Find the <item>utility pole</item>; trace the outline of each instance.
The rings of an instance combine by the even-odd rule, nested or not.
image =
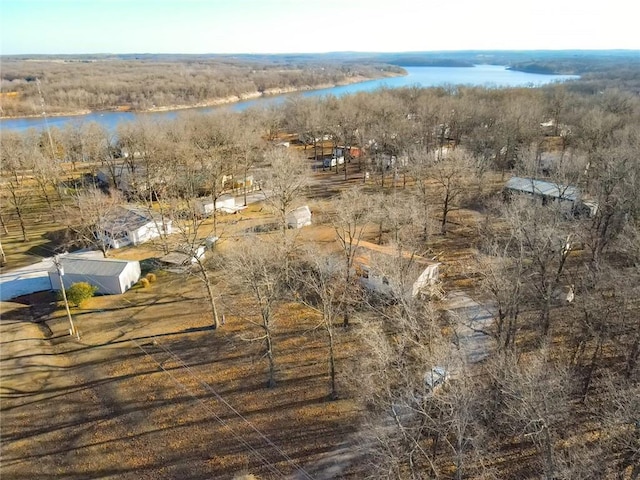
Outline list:
[[[62,265],[57,254],[54,258],[54,263],[57,269],[58,274],[60,279],[61,288],[63,299],[65,306],[68,319],[70,324],[70,329],[69,331],[72,336],[77,333],[76,332],[73,322],[66,294],[66,292],[63,280],[64,270]]]
[[[6,256],[0,240],[0,267],[5,265],[6,263]]]

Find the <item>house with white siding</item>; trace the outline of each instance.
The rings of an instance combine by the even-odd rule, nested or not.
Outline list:
[[[101,230],[95,233],[101,240],[111,248],[115,249],[130,245],[138,245],[163,235],[172,233],[172,221],[159,214],[139,207],[127,206],[121,206],[102,218],[97,228]]]
[[[355,260],[356,272],[363,287],[370,292],[386,297],[392,297],[402,290],[401,285],[394,285],[389,272],[402,263],[406,269],[407,278],[406,289],[406,294],[415,297],[422,295],[430,296],[441,292],[438,287],[440,262],[428,259],[390,245],[379,245],[365,241],[360,241],[358,245],[359,249],[359,255]]]

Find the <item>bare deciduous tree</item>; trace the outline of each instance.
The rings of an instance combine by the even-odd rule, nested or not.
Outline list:
[[[316,311],[320,317],[319,327],[325,331],[327,338],[330,387],[329,398],[333,400],[338,398],[336,378],[335,329],[335,323],[344,307],[347,293],[344,288],[344,264],[335,256],[319,254],[315,251],[307,251],[304,262],[298,264],[296,270],[296,282],[299,286],[294,290],[294,298]]]
[[[342,192],[336,203],[336,212],[332,219],[332,223],[340,247],[343,260],[343,288],[345,292],[351,291],[354,263],[360,242],[363,239],[370,212],[370,197],[358,188],[352,188]],[[349,306],[345,304],[343,317],[345,329],[349,324]]]
[[[309,180],[309,169],[304,160],[297,154],[286,149],[276,149],[268,150],[264,157],[270,166],[264,170],[263,186],[266,196],[266,201],[276,213],[282,232],[286,234],[287,226],[287,215],[294,209],[307,188]]]
[[[448,158],[436,162],[431,169],[431,174],[437,185],[440,192],[441,232],[444,235],[447,231],[447,222],[449,213],[460,208],[460,202],[462,198],[468,191],[470,181],[472,182],[475,178],[472,167],[472,160],[466,153],[452,153]]]
[[[125,200],[117,191],[106,194],[96,187],[91,187],[83,191],[78,192],[74,197],[74,204],[63,206],[63,212],[68,223],[68,227],[74,235],[76,240],[85,245],[94,247],[101,251],[106,259],[111,248],[111,240],[105,233],[113,221],[113,217]]]
[[[219,237],[212,238],[214,233],[213,229],[199,213],[194,199],[186,199],[187,208],[182,208],[184,204],[177,199],[173,199],[171,209],[177,219],[173,221],[172,226],[177,235],[175,251],[183,256],[182,258],[187,267],[193,266],[193,269],[187,268],[186,273],[195,272],[198,279],[203,283],[211,311],[213,329],[218,329],[221,324],[213,282],[213,278],[209,269],[212,259],[213,252],[209,250],[210,246],[212,249]]]
[[[229,270],[230,281],[249,292],[253,302],[253,313],[259,320],[248,318],[249,323],[259,328],[262,333],[248,340],[262,342],[264,349],[264,355],[268,362],[268,380],[267,385],[270,389],[276,385],[276,356],[274,346],[274,328],[277,318],[275,308],[278,301],[282,298],[285,287],[285,278],[286,272],[283,259],[287,254],[283,249],[283,245],[253,237],[247,239],[233,251],[229,255],[225,263]]]
[[[569,412],[568,396],[570,392],[571,383],[568,370],[549,362],[547,353],[543,350],[518,360],[514,355],[505,357],[490,370],[500,404],[493,413],[498,416],[493,420],[496,427],[511,435],[531,443],[536,448],[537,460],[534,467],[543,478],[550,480],[557,478],[559,466],[557,441],[565,428]]]

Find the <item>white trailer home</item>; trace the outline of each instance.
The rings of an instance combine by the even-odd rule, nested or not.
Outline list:
[[[506,200],[513,195],[518,195],[527,197],[533,200],[538,200],[544,205],[552,202],[556,203],[568,214],[592,216],[596,214],[598,207],[597,202],[584,200],[579,189],[573,186],[560,184],[531,178],[513,177],[506,182],[503,191]]]
[[[215,202],[215,210],[221,211],[225,213],[234,213],[240,209],[236,206],[236,201],[234,196],[227,194],[217,198]],[[212,215],[214,210],[214,202],[211,197],[203,197],[196,200],[196,204],[195,205],[197,214],[202,217],[208,217]]]
[[[378,245],[370,242],[360,241],[361,253],[356,260],[356,272],[360,279],[361,284],[366,290],[386,297],[390,297],[402,293],[401,290],[405,289],[405,293],[413,297],[421,295],[428,295],[439,294],[438,283],[440,262],[430,260],[403,250],[399,250],[393,246],[385,245]],[[400,266],[400,263],[405,263],[406,271],[409,275],[407,286],[394,285],[394,276],[392,271]]]

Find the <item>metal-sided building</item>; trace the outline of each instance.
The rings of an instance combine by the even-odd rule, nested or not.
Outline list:
[[[577,187],[559,184],[531,178],[513,177],[506,182],[503,190],[506,197],[515,194],[528,196],[533,199],[538,199],[544,204],[551,202],[557,202],[563,209],[574,214],[584,214],[588,216],[593,216],[597,211],[598,206],[596,202],[584,200],[581,196],[581,192]]]
[[[70,255],[59,256],[61,273],[55,265],[48,272],[52,290],[61,290],[61,279],[67,289],[74,283],[86,282],[97,287],[97,294],[121,294],[128,290],[140,279],[141,273],[139,261],[134,261],[115,259],[101,259],[77,257]]]

